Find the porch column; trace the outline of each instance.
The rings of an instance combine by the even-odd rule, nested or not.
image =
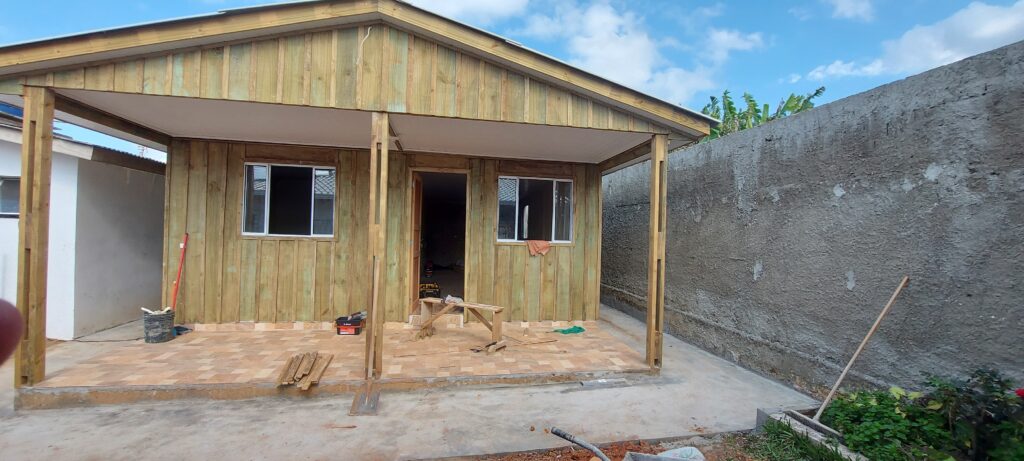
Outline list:
[[[382,302],[384,298],[381,288],[381,283],[386,247],[386,230],[388,171],[389,125],[388,113],[375,111],[372,115],[372,132],[370,150],[370,174],[368,248],[368,267],[371,272],[370,305],[368,312],[366,334],[365,379],[380,379],[382,366],[383,330],[384,322]]]
[[[51,89],[25,86],[23,92],[24,103],[19,210],[19,238],[17,306],[26,324],[25,332],[15,354],[15,387],[32,386],[42,381],[45,375],[47,265],[54,106],[54,94]]]
[[[668,141],[667,135],[659,134],[653,136],[651,143],[650,175],[649,255],[648,260],[647,319],[647,336],[646,359],[653,372],[659,372],[662,364],[663,350],[664,292],[666,234],[667,194],[666,166]]]

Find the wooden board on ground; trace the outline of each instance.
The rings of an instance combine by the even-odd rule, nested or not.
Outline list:
[[[304,391],[309,389],[313,385],[318,384],[333,358],[333,354],[320,353],[316,352],[294,354],[284,366],[279,374],[277,382],[279,387],[295,384],[299,389]]]

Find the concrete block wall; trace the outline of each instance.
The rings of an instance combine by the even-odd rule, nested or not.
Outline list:
[[[904,273],[913,278],[854,369],[851,384],[916,386],[928,373],[953,376],[983,365],[993,366],[1024,382],[1024,41],[856,95],[762,126],[670,154],[669,166],[669,215],[666,300],[667,332],[735,362],[810,390],[820,391],[832,384]],[[642,317],[644,306],[649,167],[646,162],[604,177],[602,302]]]

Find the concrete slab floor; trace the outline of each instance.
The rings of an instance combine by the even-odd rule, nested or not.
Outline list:
[[[605,387],[570,384],[528,387],[470,388],[382,394],[380,415],[369,417],[348,417],[350,397],[301,400],[267,399],[240,401],[177,401],[114,406],[17,412],[11,410],[11,366],[5,364],[0,389],[0,451],[5,459],[139,459],[141,453],[145,459],[353,459],[382,460],[464,456],[555,447],[565,443],[542,430],[555,425],[594,442],[675,437],[753,428],[757,407],[811,407],[816,401],[783,385],[746,370],[671,337],[666,337],[664,371],[660,377],[636,377],[627,386]],[[605,327],[633,348],[642,348],[644,324],[615,310],[602,309]],[[101,349],[104,343],[62,343],[48,353],[49,366],[55,368]],[[131,335],[132,325],[106,335]]]

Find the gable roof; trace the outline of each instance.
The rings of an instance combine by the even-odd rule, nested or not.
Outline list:
[[[89,63],[110,61],[220,43],[248,40],[270,35],[292,33],[333,26],[382,22],[420,34],[439,43],[478,55],[548,83],[562,86],[633,115],[643,117],[693,140],[707,134],[716,121],[709,117],[648,95],[571,66],[556,59],[526,48],[516,42],[446,18],[398,0],[314,0],[226,10],[217,13],[79,34],[11,45],[0,48],[0,78],[69,68]]]

